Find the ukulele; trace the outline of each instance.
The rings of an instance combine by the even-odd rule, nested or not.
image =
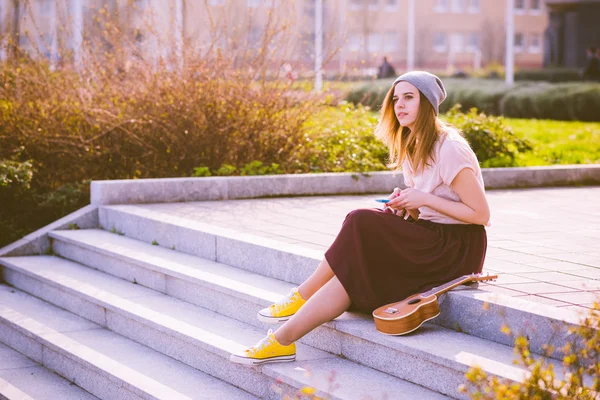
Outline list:
[[[391,303],[378,308],[372,313],[374,318],[375,325],[377,330],[385,334],[392,335],[403,335],[412,332],[417,329],[425,322],[438,316],[440,312],[438,301],[438,296],[460,285],[470,282],[493,280],[497,278],[497,275],[491,275],[472,274],[465,275],[426,292],[413,295],[399,302]]]

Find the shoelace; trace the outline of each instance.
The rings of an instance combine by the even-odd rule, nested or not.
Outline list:
[[[258,352],[262,350],[272,343],[271,335],[273,331],[271,330],[273,329],[269,329],[267,333],[267,336],[260,341],[257,345],[253,346],[250,347],[247,351],[253,356]]]
[[[295,292],[292,291],[292,292],[287,298],[283,299],[276,303],[272,305],[271,304],[271,308],[278,312],[292,303],[292,302],[295,298]]]

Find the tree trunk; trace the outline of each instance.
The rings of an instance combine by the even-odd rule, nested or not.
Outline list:
[[[11,37],[13,42],[11,48],[11,53],[10,57],[15,61],[19,58],[20,40],[20,10],[21,12],[20,4],[20,0],[13,0],[13,12],[12,33]]]

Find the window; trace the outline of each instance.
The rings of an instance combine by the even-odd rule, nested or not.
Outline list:
[[[395,31],[385,31],[383,38],[383,52],[388,53],[394,53],[399,51],[399,33]]]
[[[514,0],[514,10],[516,14],[523,14],[525,10],[525,0]]]
[[[472,52],[474,53],[478,51],[479,49],[479,32],[469,32],[467,36],[467,40],[466,49],[468,52]]]
[[[48,16],[52,14],[53,12],[53,7],[54,5],[52,0],[44,0],[40,2],[40,15],[43,16]]]
[[[256,27],[252,27],[250,30],[249,34],[248,43],[250,48],[257,48],[261,46],[261,43],[260,43],[263,38],[262,31],[260,28]]]
[[[523,33],[515,33],[514,40],[514,50],[516,53],[520,53],[524,51],[524,46],[525,46]]]
[[[529,53],[541,53],[541,39],[540,34],[535,33],[531,33],[533,34],[530,34],[528,50]]]
[[[146,0],[137,0],[133,2],[133,6],[136,11],[144,11],[147,7],[148,9],[148,5]]]
[[[375,10],[379,9],[379,0],[367,0],[368,2],[368,8],[371,10]]]
[[[38,47],[41,52],[47,59],[51,60],[52,56],[53,39],[53,35],[49,33],[43,33],[42,35],[41,33],[38,43]]]
[[[314,56],[315,50],[314,43],[315,45],[314,35],[314,31],[305,31],[300,34],[300,41],[302,44],[301,51],[302,59],[305,61],[314,61]]]
[[[530,0],[529,6],[529,12],[532,14],[541,14],[541,4],[540,0]]]
[[[461,33],[454,33],[450,35],[450,51],[454,53],[459,53],[464,51],[465,44],[464,41],[464,35]]]
[[[469,0],[468,5],[468,12],[471,13],[475,14],[480,12],[481,6],[481,1],[479,0]]]
[[[387,10],[397,10],[398,8],[398,0],[384,0],[385,8]]]
[[[434,33],[433,46],[434,51],[439,52],[444,52],[447,50],[446,35],[446,34],[442,32]]]
[[[29,36],[22,34],[20,35],[19,36],[19,46],[22,48],[29,49],[30,45],[30,41]]]
[[[350,9],[355,10],[357,10],[362,9],[363,5],[363,0],[350,0]]]
[[[369,33],[367,37],[367,51],[371,53],[375,53],[380,51],[381,47],[381,35],[378,33]]]
[[[315,4],[313,1],[309,1],[304,3],[304,15],[305,15],[309,17],[315,17]]]
[[[436,0],[434,11],[440,13],[444,13],[448,11],[448,6],[449,0]]]
[[[358,33],[350,33],[348,39],[348,49],[353,52],[357,52],[361,49],[362,41],[361,35]]]
[[[452,0],[452,12],[455,13],[460,13],[464,12],[465,6],[465,0]]]

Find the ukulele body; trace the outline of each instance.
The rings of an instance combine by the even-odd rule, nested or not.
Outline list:
[[[436,317],[440,314],[438,299],[436,295],[424,296],[420,293],[411,296],[402,301],[385,305],[376,309],[373,314],[376,329],[382,333],[389,335],[403,335],[411,332],[417,329],[425,322]]]

